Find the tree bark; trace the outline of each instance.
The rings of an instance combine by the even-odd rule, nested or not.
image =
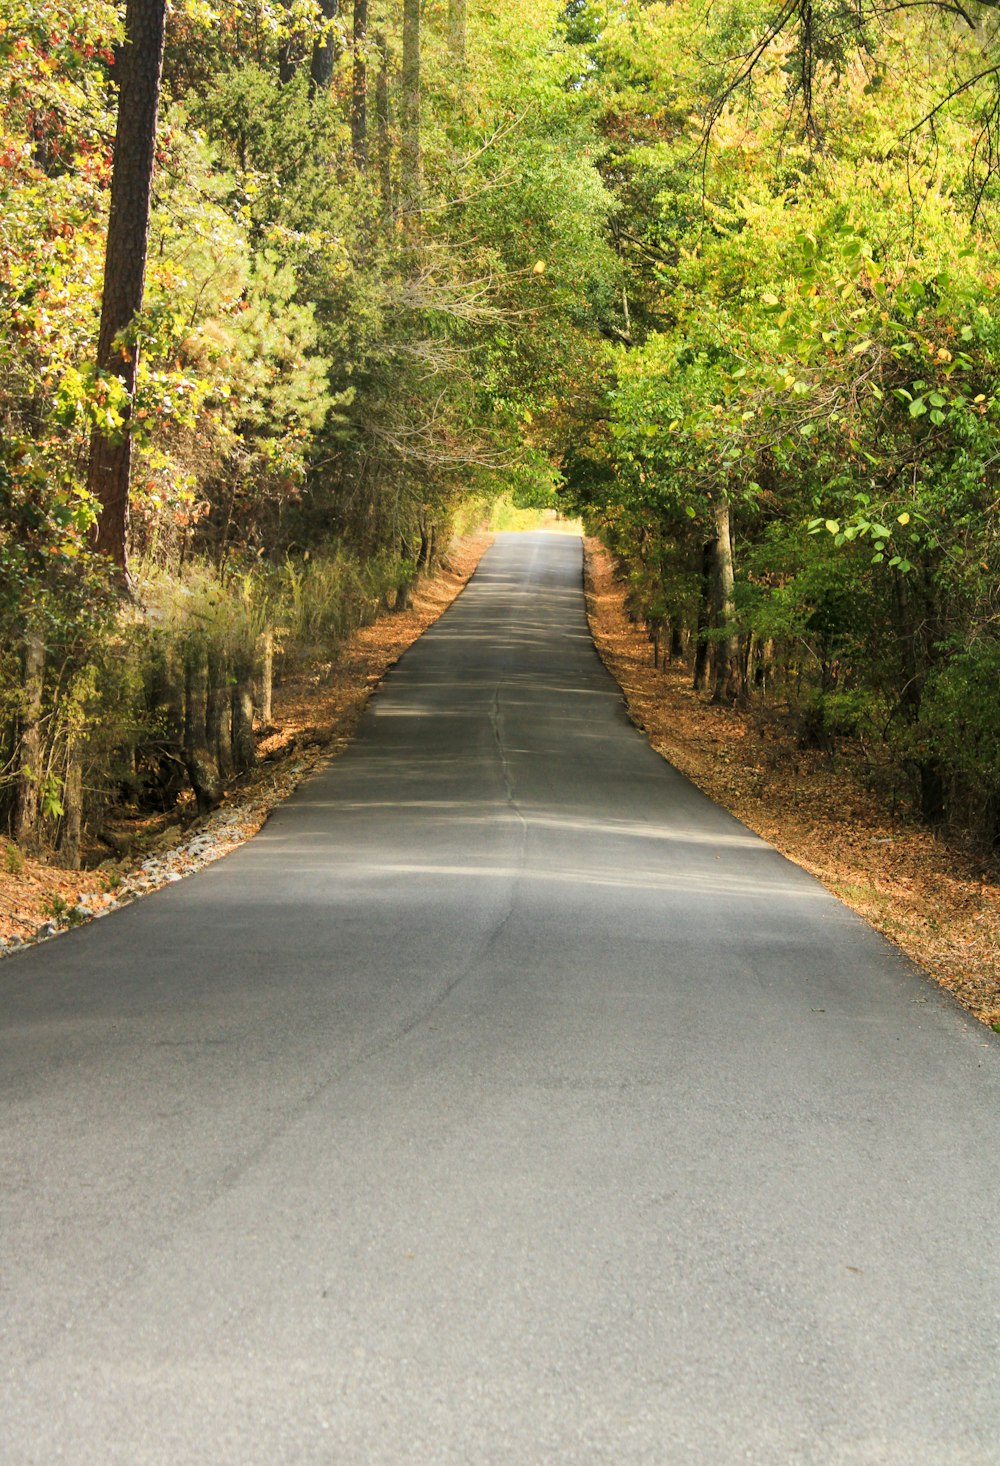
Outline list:
[[[25,636],[23,651],[23,698],[19,722],[17,795],[15,804],[13,833],[17,844],[31,848],[35,843],[39,813],[42,742],[41,718],[44,680],[45,648],[39,630],[29,629]]]
[[[712,571],[714,556],[714,541],[708,540],[702,547],[701,580],[697,622],[695,656],[692,685],[694,690],[703,691],[707,689],[709,678],[710,646],[708,636],[711,620],[712,588]]]
[[[231,737],[231,694],[227,660],[224,654],[216,648],[210,648],[208,655],[208,689],[206,715],[208,744],[216,759],[220,780],[224,784],[231,776],[233,768]]]
[[[376,120],[378,144],[378,161],[379,183],[383,215],[387,219],[391,216],[393,208],[390,88],[389,83],[390,59],[388,45],[384,35],[380,33],[375,36],[375,45],[379,55],[379,69],[376,82]]]
[[[185,689],[184,756],[189,778],[196,797],[199,815],[207,813],[219,805],[224,791],[216,757],[210,743],[208,728],[208,694],[207,661],[204,647],[194,640],[187,647],[185,653]]]
[[[273,628],[269,627],[263,632],[261,648],[261,664],[259,708],[261,723],[265,729],[271,726],[273,714],[273,676],[274,654],[274,635]]]
[[[83,802],[82,753],[81,740],[78,735],[71,735],[67,755],[66,773],[63,797],[64,815],[59,845],[60,863],[64,868],[75,870],[80,869]]]
[[[403,0],[402,68],[401,83],[401,184],[404,209],[410,215],[415,215],[419,209],[421,189],[420,114],[420,0]]]
[[[97,550],[109,556],[124,577],[127,573],[127,548],[129,521],[129,484],[131,460],[130,403],[135,386],[139,351],[138,341],[123,342],[122,337],[142,307],[157,119],[163,58],[166,0],[128,0],[126,11],[126,37],[116,64],[120,82],[97,362],[98,371],[118,376],[128,394],[124,421],[118,433],[92,432],[87,486],[100,504],[95,540]]]
[[[250,656],[244,656],[236,660],[234,667],[235,682],[232,688],[231,707],[231,728],[233,759],[236,770],[241,773],[252,767],[256,760],[256,748],[253,730],[253,665]]]
[[[351,119],[352,153],[355,166],[359,171],[366,171],[368,164],[367,121],[367,50],[368,0],[354,0],[353,21],[353,54]]]
[[[732,630],[734,580],[731,535],[731,508],[728,500],[724,499],[715,504],[714,517],[715,532],[713,558],[714,593],[716,624],[721,634],[717,642],[715,687],[712,701],[719,703],[734,700],[740,692],[740,678],[738,638]]]
[[[330,89],[338,53],[338,48],[332,30],[326,29],[322,38],[314,43],[310,63],[310,95],[322,94]],[[339,0],[319,0],[324,22],[328,25],[337,15],[339,10]]]

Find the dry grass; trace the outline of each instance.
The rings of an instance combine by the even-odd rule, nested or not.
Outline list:
[[[463,589],[493,537],[485,533],[453,543],[438,574],[418,585],[409,611],[382,615],[375,623],[354,633],[339,649],[336,659],[275,688],[272,727],[258,736],[258,765],[229,789],[219,812],[207,818],[218,840],[212,854],[221,855],[249,838],[304,777],[346,747],[371,694],[386,672]],[[135,874],[145,858],[178,844],[182,828],[194,830],[192,804],[182,805],[168,815],[131,817],[122,812],[107,823],[130,852],[126,859],[106,860],[88,871],[67,871],[47,861],[28,858],[11,843],[0,840],[0,938],[30,940],[48,918],[74,906],[83,893],[110,892]],[[99,853],[91,850],[91,865]]]

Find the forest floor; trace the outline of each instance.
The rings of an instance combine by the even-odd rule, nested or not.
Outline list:
[[[780,709],[762,712],[717,706],[690,688],[690,670],[681,663],[655,669],[645,629],[630,623],[624,611],[624,588],[614,579],[610,559],[597,541],[586,541],[587,611],[598,651],[623,690],[633,720],[660,753],[710,796],[807,871],[894,942],[984,1023],[1000,1026],[1000,891],[991,872],[886,805],[865,780],[863,764],[847,747],[835,756],[800,748]],[[0,839],[0,952],[49,936],[185,875],[234,849],[258,830],[269,814],[303,779],[346,747],[371,694],[390,667],[460,593],[493,537],[485,533],[454,543],[439,574],[419,585],[410,611],[384,615],[346,640],[334,660],[275,686],[272,726],[258,737],[258,765],[230,788],[219,810],[200,820],[187,805],[160,817],[122,811],[108,823],[124,854],[111,859],[92,849],[88,870],[73,872],[24,855]]]
[[[753,711],[715,705],[691,688],[691,669],[679,663],[655,669],[651,644],[643,627],[631,624],[624,610],[624,587],[614,579],[610,557],[597,540],[586,541],[587,614],[599,653],[623,690],[632,720],[647,734],[653,747],[708,795],[804,869],[891,940],[983,1022],[1000,1030],[1000,891],[995,876],[967,854],[936,839],[927,828],[890,809],[866,781],[863,759],[846,746],[835,755],[801,748],[781,709]]]

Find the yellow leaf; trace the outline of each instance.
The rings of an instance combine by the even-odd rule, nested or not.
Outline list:
[[[907,525],[910,521],[910,514],[905,512],[897,516],[897,522],[902,525]]]

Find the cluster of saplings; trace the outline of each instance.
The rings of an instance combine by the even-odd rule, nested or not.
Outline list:
[[[0,659],[0,754],[8,771],[0,804],[6,825],[23,850],[51,852],[69,868],[125,851],[114,816],[175,812],[187,820],[217,807],[228,787],[255,763],[257,740],[271,725],[274,683],[306,667],[329,667],[345,637],[383,612],[406,607],[416,568],[414,562],[387,554],[362,558],[343,550],[328,551],[223,575],[204,559],[194,558],[180,575],[169,576],[151,566],[136,565],[134,603],[123,608],[114,597],[88,596],[85,616],[67,621],[66,606],[53,599],[23,641]]]

